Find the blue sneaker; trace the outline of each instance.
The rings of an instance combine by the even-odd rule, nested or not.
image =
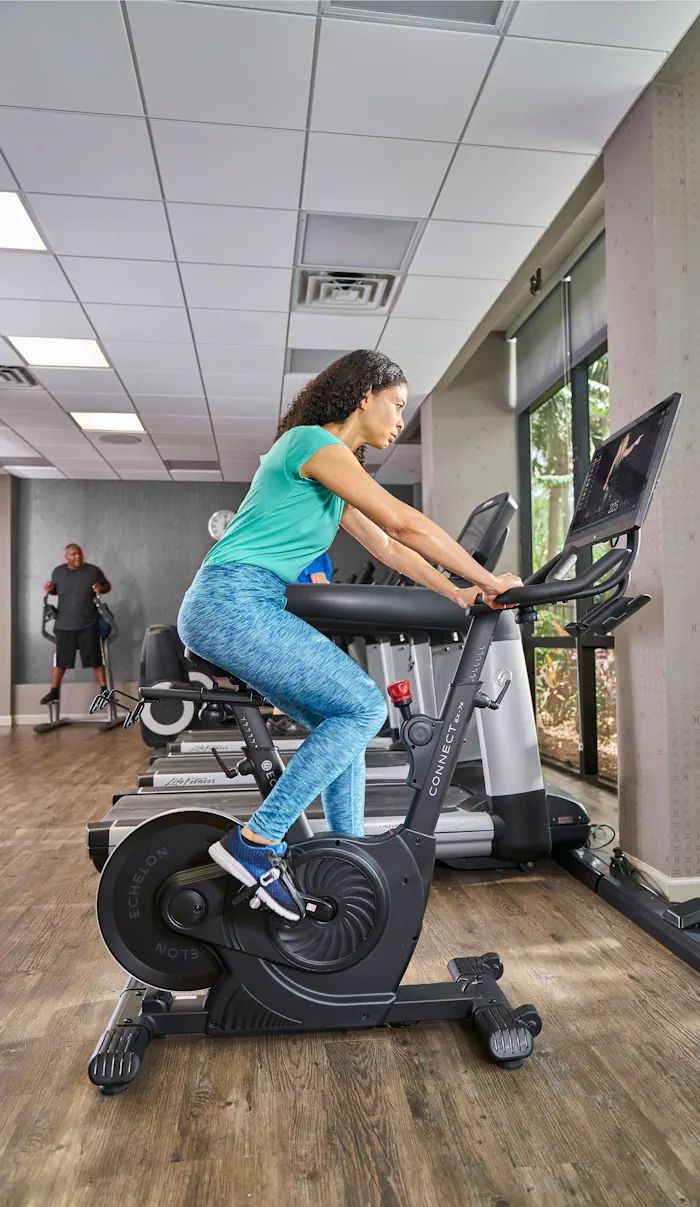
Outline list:
[[[273,845],[253,844],[241,836],[241,827],[237,826],[209,848],[209,854],[213,861],[247,887],[260,884],[255,896],[271,910],[290,921],[299,921],[303,912],[303,907],[296,894],[296,888],[284,860],[287,844],[283,842]]]

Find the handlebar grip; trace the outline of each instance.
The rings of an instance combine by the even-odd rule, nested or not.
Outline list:
[[[630,548],[612,549],[580,574],[571,579],[542,581],[542,572],[548,568],[544,566],[538,573],[539,581],[533,582],[531,577],[522,587],[512,588],[497,597],[497,603],[511,605],[561,602],[584,594],[593,595],[616,586],[626,575],[634,554]],[[554,566],[550,562],[548,574]],[[554,563],[560,559],[554,559]]]

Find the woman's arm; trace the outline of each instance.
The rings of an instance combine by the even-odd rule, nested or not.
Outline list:
[[[365,547],[372,556],[391,568],[404,574],[418,584],[427,587],[465,607],[470,607],[480,593],[479,588],[459,588],[431,565],[418,553],[390,537],[355,507],[348,505],[344,510],[340,526]]]
[[[511,576],[495,576],[478,563],[453,539],[435,523],[418,511],[394,497],[377,483],[361,466],[349,448],[336,443],[322,446],[302,467],[302,475],[319,481],[379,527],[388,537],[475,584],[487,595],[493,597],[516,583],[507,581]]]

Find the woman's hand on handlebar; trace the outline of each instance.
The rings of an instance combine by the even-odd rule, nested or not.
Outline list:
[[[509,573],[494,576],[499,584],[498,592],[495,594],[485,591],[481,592],[485,604],[495,610],[502,610],[510,605],[500,604],[496,602],[498,596],[510,589],[522,586],[523,584],[520,577]]]

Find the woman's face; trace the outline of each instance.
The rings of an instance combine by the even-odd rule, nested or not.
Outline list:
[[[367,397],[363,411],[363,426],[366,443],[375,448],[382,449],[394,443],[404,426],[402,415],[408,396],[408,388],[406,382],[376,392],[372,390]]]

